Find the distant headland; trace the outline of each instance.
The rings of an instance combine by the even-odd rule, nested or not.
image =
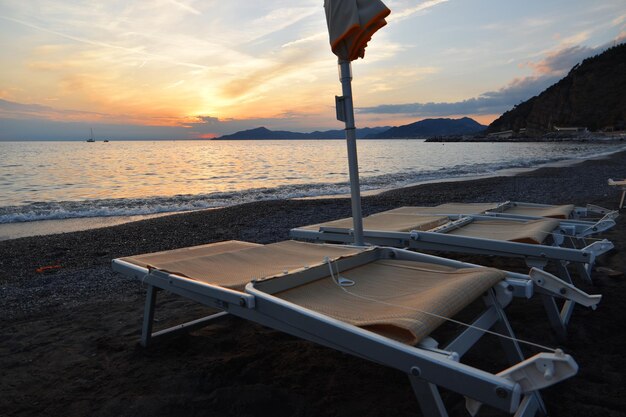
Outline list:
[[[483,131],[487,128],[469,117],[458,119],[441,118],[435,119],[426,119],[406,125],[394,127],[369,127],[357,129],[357,139],[392,139],[396,138],[409,139],[424,139],[439,135],[472,135]],[[345,130],[338,130],[318,131],[307,133],[284,131],[273,131],[263,127],[242,131],[229,135],[222,136],[212,140],[282,140],[286,139],[293,140],[320,139],[345,139]]]

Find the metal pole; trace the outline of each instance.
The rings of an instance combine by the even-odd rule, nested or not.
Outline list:
[[[345,118],[345,128],[346,134],[350,184],[351,190],[351,199],[353,223],[354,241],[355,246],[364,246],[360,190],[356,140],[356,128],[355,126],[351,84],[352,78],[350,61],[343,60],[339,60],[340,74],[340,79],[342,86],[342,93],[344,102]]]

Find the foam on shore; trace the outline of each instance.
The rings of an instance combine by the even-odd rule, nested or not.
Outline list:
[[[10,223],[0,224],[0,241],[32,236],[38,236],[72,232],[81,231],[113,226],[126,223],[170,215],[176,213],[162,213],[158,214],[129,216],[105,217],[76,218],[53,220],[45,220],[28,222]]]

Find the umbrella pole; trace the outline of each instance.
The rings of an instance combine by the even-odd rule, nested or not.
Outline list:
[[[364,246],[360,190],[359,174],[357,154],[356,135],[356,128],[355,126],[351,84],[352,78],[350,61],[344,60],[339,60],[340,76],[342,87],[344,118],[346,135],[351,193],[351,199],[353,223],[354,244],[360,246]]]

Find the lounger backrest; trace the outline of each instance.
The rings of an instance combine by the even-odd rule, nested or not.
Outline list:
[[[286,273],[306,267],[323,263],[325,258],[335,259],[360,253],[369,249],[344,247],[333,245],[322,245],[293,241],[288,241],[265,245],[249,244],[245,242],[229,241],[222,244],[212,244],[195,247],[185,250],[164,252],[124,258],[122,260],[140,266],[159,270],[204,282],[242,291],[246,284],[255,279],[260,279]]]
[[[447,203],[435,207],[427,206],[405,206],[386,211],[385,213],[402,214],[415,214],[426,215],[449,214],[477,214],[482,213],[489,209],[497,207],[498,203]]]
[[[370,231],[374,230],[404,232],[408,232],[414,230],[428,230],[444,224],[450,220],[445,216],[418,216],[411,214],[396,213],[391,211],[374,214],[363,218],[363,228]],[[313,230],[319,230],[323,228],[352,229],[354,224],[351,217],[338,220],[304,227],[304,229]]]
[[[498,207],[499,203],[448,203],[437,206],[440,211],[449,214],[480,214]]]
[[[506,241],[534,244],[541,244],[559,227],[559,221],[555,219],[542,219],[519,222],[521,221],[503,220],[476,220],[460,228],[449,231],[447,234]]]
[[[510,207],[505,210],[505,213],[510,214],[529,216],[542,217],[561,219],[568,219],[575,207],[574,205],[544,206],[537,206],[539,207],[532,206],[520,205],[513,203]]]

